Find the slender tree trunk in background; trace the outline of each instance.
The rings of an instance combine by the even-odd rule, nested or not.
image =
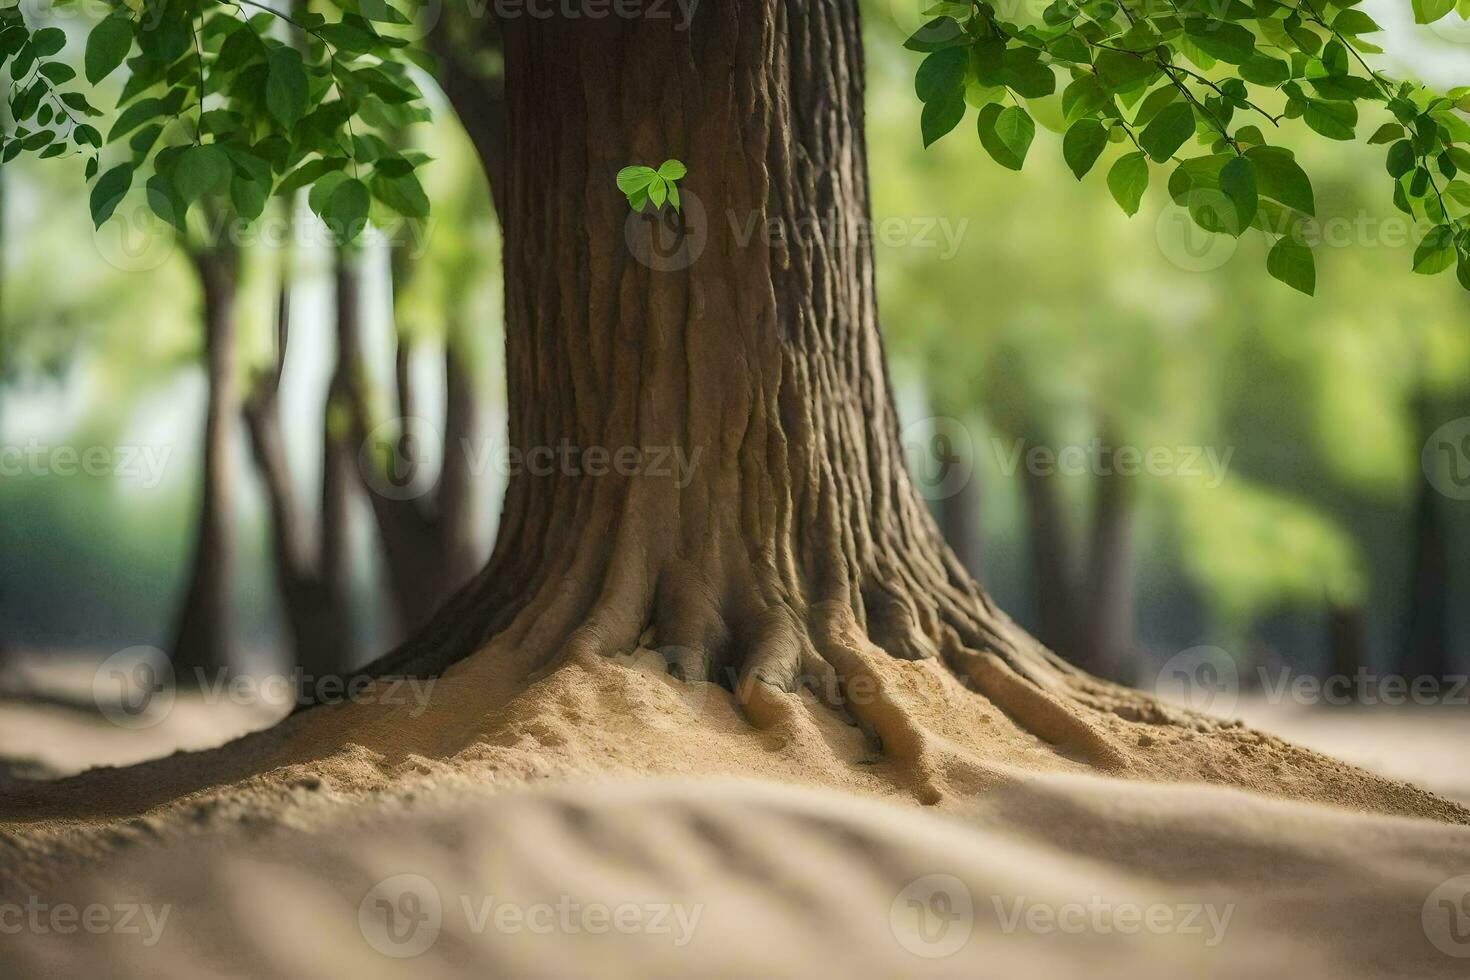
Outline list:
[[[978,473],[940,501],[940,518],[946,541],[967,573],[977,580],[981,577],[984,549],[983,535],[980,518],[981,494]]]
[[[345,373],[339,360],[325,408],[321,517],[315,540],[299,506],[287,455],[279,401],[280,383],[289,345],[291,286],[289,258],[283,264],[283,277],[277,305],[277,355],[273,369],[257,380],[243,408],[255,461],[262,477],[271,517],[271,541],[278,592],[294,664],[311,677],[347,670],[352,664],[353,638],[347,522],[353,478],[343,467],[353,465],[340,403],[339,382]]]
[[[1134,513],[1130,478],[1118,473],[1116,467],[1110,466],[1094,478],[1094,500],[1090,543],[1087,561],[1086,593],[1080,621],[1086,625],[1078,634],[1079,647],[1072,662],[1098,676],[1113,679],[1131,675],[1134,640],[1135,580],[1133,526]],[[1105,445],[1112,447],[1119,444],[1105,428],[1103,437]]]
[[[1414,675],[1443,678],[1453,673],[1449,624],[1449,603],[1448,588],[1449,566],[1442,509],[1444,500],[1420,468],[1410,519],[1411,549],[1410,556],[1411,582],[1404,644],[1401,653],[1401,670]],[[1423,427],[1418,445],[1423,445],[1437,427],[1431,399],[1421,395],[1416,401],[1415,416]]]
[[[1361,670],[1366,670],[1369,666],[1368,619],[1367,610],[1360,604],[1342,604],[1328,603],[1327,613],[1328,643],[1331,663],[1330,670],[1334,676],[1352,678]],[[1356,685],[1351,685],[1350,690],[1356,690]]]
[[[1023,465],[1021,471],[1027,512],[1031,558],[1032,593],[1034,600],[1034,622],[1038,639],[1051,649],[1071,660],[1082,643],[1079,635],[1082,629],[1082,599],[1078,573],[1078,554],[1070,521],[1059,491],[1059,478],[1054,474],[1036,473],[1031,467]]]
[[[226,667],[234,662],[232,598],[235,551],[233,534],[235,474],[232,453],[240,402],[235,361],[234,303],[237,271],[235,257],[223,252],[199,251],[193,257],[203,292],[204,348],[207,383],[207,401],[203,431],[201,484],[191,559],[171,651],[177,669]]]
[[[1123,753],[1100,730],[1049,694],[1074,675],[997,610],[950,552],[907,473],[878,331],[871,247],[859,230],[869,215],[857,0],[729,0],[699,7],[687,32],[653,19],[521,18],[504,22],[508,155],[502,221],[506,234],[506,347],[510,445],[525,457],[567,446],[639,461],[593,473],[590,458],[511,474],[495,549],[488,565],[421,634],[368,669],[382,673],[434,673],[496,638],[510,674],[642,646],[663,650],[676,676],[712,679],[732,687],[756,724],[775,723],[793,703],[780,695],[807,681],[830,697],[854,680],[878,683],[871,657],[942,658],[1009,716],[1104,766],[1123,765]],[[620,167],[669,159],[687,162],[683,215],[632,215],[613,181]],[[888,698],[861,698],[847,706],[894,753],[918,753],[913,719]],[[741,239],[739,229],[775,226],[784,237]]]
[[[351,424],[343,432],[350,440],[341,456],[345,466],[360,466],[356,448],[366,446],[377,473],[359,471],[369,498],[384,552],[389,591],[400,630],[406,634],[421,628],[480,567],[475,529],[476,478],[470,463],[478,411],[476,394],[454,329],[448,330],[445,346],[446,413],[441,445],[441,468],[437,481],[427,482],[422,471],[429,447],[420,444],[427,430],[421,425],[411,364],[412,348],[406,333],[400,331],[395,359],[396,420],[392,424],[394,443],[381,442],[381,430],[372,425],[367,395],[363,389],[360,308],[361,283],[353,261],[340,255],[337,268],[337,319],[341,400]]]

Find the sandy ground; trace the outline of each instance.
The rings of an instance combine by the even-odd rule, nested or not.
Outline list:
[[[469,725],[464,706],[498,699],[475,664],[457,672],[419,723],[400,713],[296,719],[255,740],[250,766],[277,774],[224,795],[207,785],[177,804],[139,806],[141,816],[80,827],[47,817],[0,826],[0,974],[212,977],[445,976],[858,976],[1444,978],[1470,977],[1470,828],[1411,817],[1380,815],[1223,787],[1107,778],[1028,741],[996,716],[980,721],[986,746],[1001,746],[1004,778],[936,809],[913,806],[856,732],[815,712],[812,731],[755,732],[718,690],[692,692],[628,664],[579,664]],[[1470,713],[1292,709],[1247,701],[1239,710],[1250,722],[1394,779],[1411,780],[1470,804],[1470,776],[1462,760]],[[74,770],[83,758],[114,765],[219,741],[270,723],[272,710],[182,701],[154,726],[132,731],[67,707],[0,702],[0,755],[26,759],[31,772]],[[70,870],[40,885],[21,874],[38,852]],[[1269,769],[1288,758],[1242,736]],[[305,742],[326,747],[306,764],[297,750]],[[29,851],[32,830],[54,850]]]

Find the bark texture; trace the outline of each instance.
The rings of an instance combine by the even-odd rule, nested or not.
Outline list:
[[[234,547],[233,533],[235,472],[232,453],[241,401],[236,374],[234,304],[237,270],[236,257],[227,250],[200,250],[192,256],[201,283],[207,401],[202,440],[202,468],[191,559],[171,649],[176,669],[206,669],[230,665],[234,660],[232,606]]]

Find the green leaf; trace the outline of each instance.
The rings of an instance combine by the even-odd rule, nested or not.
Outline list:
[[[1150,61],[1133,55],[1107,48],[1099,52],[1094,63],[1100,80],[1107,89],[1117,92],[1135,88],[1152,79],[1160,73],[1158,67]]]
[[[1378,32],[1383,29],[1369,15],[1358,10],[1349,9],[1341,12],[1332,20],[1332,28],[1343,35],[1350,37],[1358,35]]]
[[[1245,156],[1255,164],[1258,193],[1308,215],[1315,215],[1315,201],[1310,179],[1295,161],[1290,151],[1279,147],[1260,146],[1247,150]]]
[[[1286,62],[1270,56],[1258,53],[1245,60],[1240,66],[1239,72],[1242,79],[1257,85],[1276,87],[1291,77],[1291,66]]]
[[[969,61],[969,53],[964,47],[949,47],[928,55],[918,68],[915,78],[915,92],[922,103],[952,98],[956,92],[962,92]]]
[[[1310,248],[1284,236],[1270,250],[1267,260],[1267,270],[1272,277],[1310,296],[1315,294],[1316,282],[1315,260]]]
[[[1248,157],[1236,157],[1229,160],[1220,171],[1219,178],[1220,191],[1232,207],[1234,213],[1221,216],[1227,229],[1237,237],[1250,228],[1258,209],[1258,197],[1255,166]]]
[[[1132,152],[1118,159],[1111,168],[1107,180],[1110,191],[1115,200],[1129,216],[1135,215],[1139,209],[1142,197],[1149,183],[1149,172],[1147,159],[1142,152]]]
[[[652,182],[658,177],[658,173],[652,168],[645,166],[629,166],[620,170],[616,177],[616,182],[620,190],[627,196],[631,196],[641,191],[645,191]]]
[[[994,103],[981,109],[978,127],[980,141],[991,157],[1003,166],[1013,170],[1021,170],[1035,132],[1035,123],[1025,110],[1017,106],[1002,108]]]
[[[1240,25],[1211,19],[1194,21],[1187,29],[1189,40],[1210,56],[1233,65],[1241,65],[1255,53],[1255,38],[1251,31]]]
[[[1156,162],[1165,162],[1195,133],[1195,120],[1193,110],[1188,104],[1176,102],[1166,106],[1144,130],[1139,137],[1139,145]]]
[[[1089,74],[1076,79],[1067,86],[1062,95],[1062,107],[1065,118],[1069,123],[1093,114],[1111,103],[1112,97],[1104,90],[1095,77]]]
[[[1458,259],[1458,254],[1454,244],[1454,236],[1453,229],[1445,224],[1431,229],[1421,241],[1416,250],[1413,260],[1413,272],[1426,275],[1435,275],[1455,265]]]
[[[130,164],[120,164],[103,173],[97,180],[92,189],[89,203],[94,226],[99,228],[113,213],[131,187],[134,169]]]
[[[687,175],[687,168],[684,163],[676,159],[668,159],[657,170],[658,175],[669,181],[677,181]]]
[[[962,89],[947,98],[939,99],[925,103],[921,115],[921,132],[925,148],[930,146],[955,128],[962,120],[967,109]]]
[[[1057,78],[1051,68],[1038,62],[1039,52],[1031,48],[1012,48],[1005,52],[1002,58],[1001,81],[1018,95],[1025,98],[1041,98],[1054,94]]]
[[[270,192],[270,185],[236,174],[230,181],[230,199],[238,215],[247,222],[259,216],[263,211]]]
[[[281,46],[268,51],[268,70],[265,92],[267,108],[286,130],[291,130],[306,112],[309,96],[308,80],[300,53],[293,48]]]
[[[375,172],[370,179],[370,188],[374,196],[398,213],[409,218],[425,218],[429,211],[429,201],[417,177],[412,173],[394,177]]]
[[[58,61],[52,61],[42,64],[38,69],[39,73],[55,85],[61,85],[73,79],[76,74],[75,70],[68,64]]]
[[[1331,139],[1345,141],[1354,139],[1358,113],[1356,106],[1349,102],[1339,102],[1311,100],[1306,103],[1304,119],[1308,126],[1320,134]]]
[[[1404,127],[1396,123],[1385,123],[1377,129],[1368,141],[1370,145],[1377,145],[1393,142],[1404,137],[1405,133]]]
[[[1086,118],[1073,124],[1064,135],[1063,150],[1064,159],[1078,180],[1082,179],[1093,167],[1108,142],[1106,129],[1097,121]]]
[[[1386,158],[1386,167],[1389,174],[1395,178],[1399,178],[1413,170],[1416,165],[1417,157],[1412,144],[1408,139],[1395,142],[1390,148]]]
[[[108,17],[99,22],[88,37],[84,59],[84,70],[88,82],[95,85],[121,65],[131,48],[133,37],[132,25],[125,15],[119,13]]]
[[[1413,0],[1412,5],[1416,23],[1423,24],[1431,24],[1441,19],[1456,7],[1456,0]]]
[[[345,242],[356,238],[364,228],[371,201],[371,197],[367,186],[355,178],[346,178],[332,191],[320,215],[331,231]]]
[[[146,98],[133,103],[121,112],[108,134],[108,142],[114,141],[156,116],[164,115],[164,107],[162,101],[156,98]]]
[[[172,170],[173,185],[186,206],[208,193],[224,190],[232,172],[228,157],[219,146],[212,144],[189,146],[179,156]]]
[[[56,27],[47,27],[35,32],[31,39],[31,45],[34,55],[39,58],[46,58],[59,52],[65,47],[66,35],[64,31]]]

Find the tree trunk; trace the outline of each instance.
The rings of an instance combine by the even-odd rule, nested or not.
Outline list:
[[[519,18],[504,22],[508,148],[505,183],[507,366],[510,444],[527,462],[510,476],[496,548],[486,568],[419,637],[372,665],[377,673],[435,673],[497,637],[509,670],[546,671],[567,660],[647,646],[663,651],[677,677],[713,679],[733,689],[756,724],[772,723],[792,708],[784,694],[805,685],[835,700],[856,681],[883,683],[874,658],[943,659],[1022,724],[1104,766],[1123,766],[1123,754],[1101,730],[1055,697],[1070,671],[998,612],[947,547],[906,473],[877,324],[872,251],[860,226],[869,219],[857,0],[731,2],[700,7],[687,32],[657,19]],[[632,215],[614,180],[620,167],[684,160],[683,214]],[[895,752],[920,752],[913,720],[881,697],[846,702],[855,719]]]
[[[1079,634],[1083,627],[1081,589],[1077,567],[1078,554],[1070,522],[1058,489],[1058,479],[1055,475],[1034,472],[1030,467],[1023,466],[1021,471],[1029,525],[1034,625],[1039,639],[1051,649],[1070,659],[1075,656],[1080,643]]]
[[[946,541],[967,574],[979,581],[983,565],[984,541],[980,518],[981,494],[978,474],[966,481],[952,493],[942,498],[940,505],[940,516]]]
[[[339,389],[346,372],[339,358],[325,409],[321,515],[317,538],[313,541],[298,502],[287,456],[279,403],[279,387],[289,345],[290,325],[290,260],[286,259],[277,307],[277,353],[274,368],[257,381],[243,407],[253,453],[262,478],[271,516],[272,545],[277,585],[293,664],[310,678],[348,670],[352,661],[352,619],[347,531],[351,488],[355,485],[348,467],[355,464],[341,418]]]
[[[1346,604],[1330,601],[1327,608],[1328,641],[1331,675],[1340,678],[1355,678],[1360,670],[1365,670],[1369,667],[1368,620],[1367,611],[1361,603]],[[1349,685],[1349,690],[1356,691],[1359,687],[1356,683]]]
[[[233,536],[235,474],[232,453],[240,402],[235,369],[234,305],[236,268],[233,256],[225,252],[201,251],[193,255],[202,289],[207,387],[207,402],[202,441],[201,485],[189,575],[175,629],[172,656],[181,681],[195,679],[182,673],[228,666],[234,662],[232,601],[234,549]]]
[[[1104,678],[1115,679],[1131,674],[1134,649],[1134,589],[1133,510],[1130,478],[1116,472],[1116,467],[1107,467],[1094,478],[1094,502],[1087,570],[1087,592],[1081,620],[1086,626],[1077,634],[1080,644],[1074,663],[1088,672]],[[1118,442],[1104,433],[1105,446],[1116,446]]]
[[[1407,674],[1440,678],[1448,677],[1453,671],[1449,633],[1448,581],[1449,566],[1441,508],[1442,497],[1421,473],[1417,487],[1411,515],[1411,581],[1407,622],[1400,667]]]
[[[396,419],[375,426],[363,381],[360,312],[360,280],[350,257],[340,255],[337,276],[338,345],[344,374],[339,378],[342,402],[349,414],[355,446],[368,446],[366,461],[351,459],[352,464],[365,466],[361,472],[383,548],[390,595],[400,630],[407,635],[423,627],[477,570],[482,557],[475,544],[476,476],[470,465],[477,417],[476,395],[454,328],[447,331],[444,356],[446,405],[439,476],[430,485],[422,473],[427,447],[419,444],[427,433],[420,424],[411,366],[412,350],[406,333],[400,330],[395,358]],[[400,262],[394,261],[395,275],[404,275]]]

